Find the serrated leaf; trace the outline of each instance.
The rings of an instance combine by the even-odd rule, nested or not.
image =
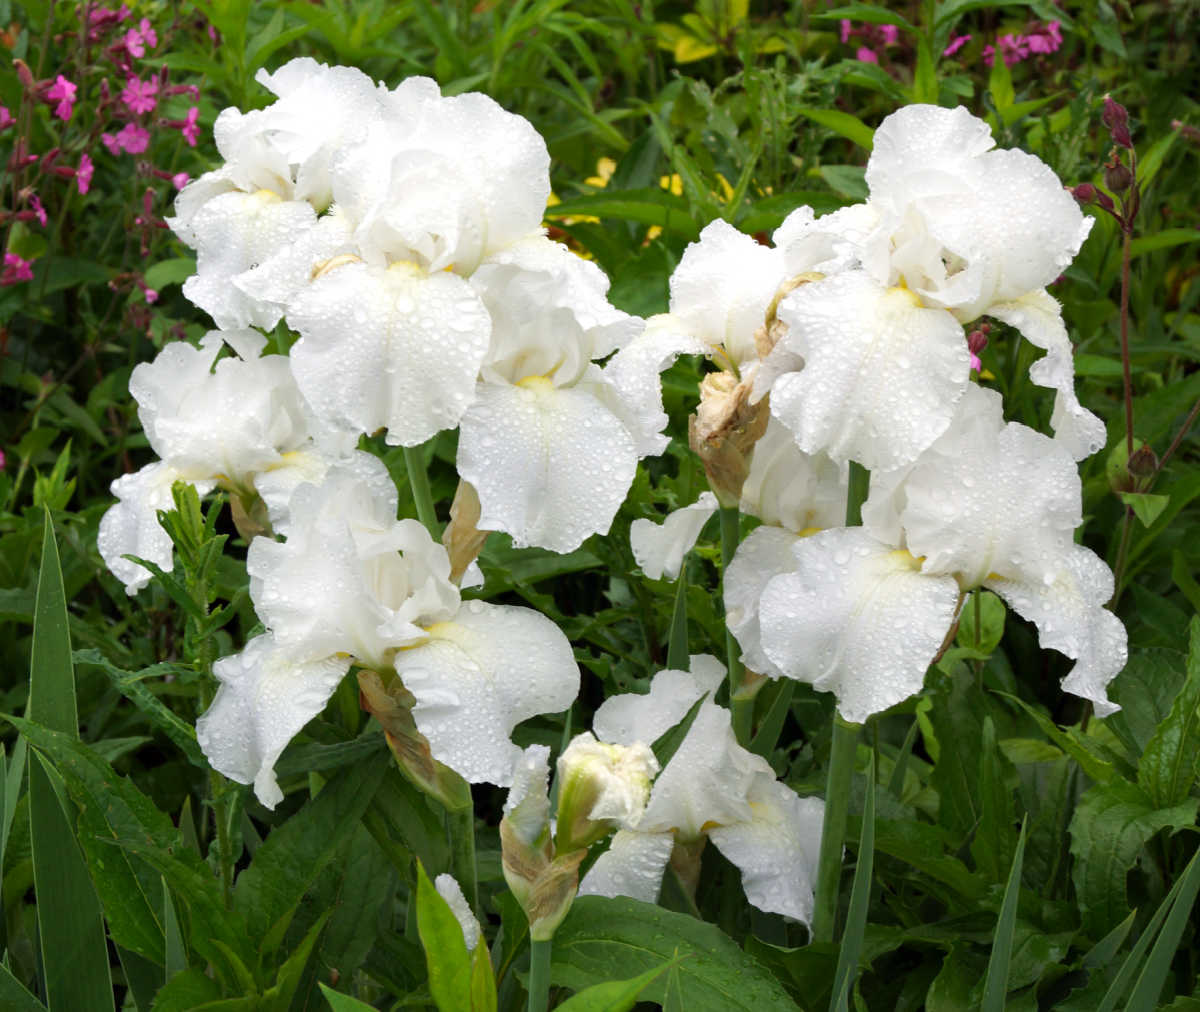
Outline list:
[[[1119,779],[1107,784],[1096,784],[1083,795],[1076,808],[1070,824],[1071,852],[1075,859],[1072,873],[1085,932],[1099,938],[1126,916],[1129,909],[1126,893],[1126,877],[1146,842],[1162,829],[1177,829],[1191,826],[1195,821],[1200,801],[1194,798],[1167,809],[1158,809],[1140,787]]]
[[[1189,794],[1195,781],[1200,760],[1200,619],[1193,617],[1189,630],[1190,649],[1188,657],[1186,679],[1167,716],[1159,725],[1146,747],[1138,766],[1138,782],[1158,808],[1168,808],[1183,801]]]
[[[678,956],[677,972],[683,1007],[690,1012],[786,1012],[797,1008],[774,977],[714,925],[629,898],[578,897],[554,937],[551,982],[578,990],[627,975],[632,971],[647,972]],[[642,1000],[662,1002],[668,985],[660,978],[652,982],[643,993]]]

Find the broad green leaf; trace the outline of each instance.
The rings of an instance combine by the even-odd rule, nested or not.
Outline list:
[[[690,1012],[785,1012],[797,1008],[775,978],[715,926],[685,915],[627,898],[579,897],[554,937],[551,982],[577,990],[658,968],[665,962],[679,958],[677,969],[683,1007]],[[661,977],[651,983],[643,993],[643,1000],[662,1002],[667,986]]]
[[[661,189],[647,188],[638,190],[604,192],[571,198],[548,208],[544,216],[549,220],[567,217],[591,215],[604,220],[613,219],[660,227],[666,232],[674,233],[685,239],[694,240],[699,236],[699,228],[692,219],[689,205],[686,200]]]
[[[174,977],[158,992],[153,1007],[153,1012],[188,1012],[219,999],[221,994],[218,984],[209,976],[197,967],[183,971]]]
[[[1138,782],[1158,808],[1167,808],[1180,803],[1188,796],[1196,779],[1200,753],[1200,618],[1193,618],[1189,630],[1190,645],[1186,679],[1170,711],[1146,746],[1138,767]]]
[[[936,104],[938,97],[938,83],[934,55],[927,36],[922,35],[917,40],[917,62],[914,74],[912,93],[914,102],[921,103]]]
[[[847,19],[875,24],[888,24],[903,28],[910,32],[916,32],[916,27],[901,14],[873,4],[857,2],[843,5],[834,9],[810,15],[811,20],[822,21]]]
[[[1188,228],[1164,229],[1152,235],[1133,239],[1131,243],[1131,256],[1136,257],[1152,252],[1194,242],[1200,241],[1200,230]],[[1141,166],[1139,166],[1139,175],[1141,175]]]
[[[287,1012],[291,1005],[307,967],[317,940],[333,912],[326,909],[309,929],[300,943],[290,954],[280,967],[273,985],[264,993],[263,1012]]]
[[[1012,863],[1017,844],[1013,836],[1014,813],[1013,808],[1013,795],[1006,782],[1004,761],[997,744],[993,719],[989,716],[984,718],[982,736],[978,743],[978,798],[980,809],[979,824],[971,843],[971,853],[978,869],[984,873],[990,881],[998,882]]]
[[[498,999],[494,974],[488,948],[482,936],[471,957],[471,978],[470,987],[472,1012],[497,1012]]]
[[[808,119],[830,129],[868,151],[873,147],[874,130],[854,115],[834,109],[826,109],[802,106],[795,110]]]
[[[912,820],[900,821],[876,819],[875,850],[905,861],[918,871],[932,879],[949,887],[962,898],[972,898],[978,896],[985,886],[984,882],[969,871],[964,863],[950,853],[953,849],[941,828]]]
[[[978,745],[982,732],[985,708],[983,699],[977,690],[973,677],[963,672],[939,680],[929,696],[932,706],[927,716],[936,736],[939,748],[938,757],[930,779],[939,796],[939,823],[963,841],[974,828],[979,817],[979,805],[975,790],[978,780]]]
[[[1004,59],[995,59],[989,76],[988,89],[995,107],[1001,114],[1015,102],[1015,95],[1010,68]],[[1001,124],[993,124],[997,127]]]
[[[1118,775],[1111,760],[1100,751],[1098,745],[1074,728],[1062,729],[1039,710],[1015,696],[1004,693],[998,693],[1019,706],[1028,713],[1053,742],[1075,759],[1086,774],[1099,784],[1109,783]]]
[[[327,863],[335,857],[355,831],[363,814],[370,805],[391,762],[390,754],[380,751],[370,759],[342,770],[325,784],[318,795],[271,833],[256,853],[250,866],[239,875],[234,890],[234,909],[244,914],[251,937],[257,939],[261,952],[272,952],[278,945],[300,902]]]
[[[628,1012],[648,985],[675,964],[668,963],[628,980],[612,981],[594,985],[579,992],[556,1007],[556,1012]]]
[[[1169,503],[1170,497],[1166,495],[1146,493],[1120,492],[1119,497],[1123,503],[1133,509],[1134,513],[1144,527],[1151,527]]]
[[[461,925],[445,900],[439,895],[420,864],[417,864],[417,918],[421,941],[427,961],[429,988],[434,1000],[441,1012],[465,1012],[471,1008],[471,965]]]
[[[59,773],[39,757],[29,764],[30,835],[45,997],[50,1008],[84,1012],[113,1009],[113,993],[103,919],[92,881],[76,840],[72,814],[65,811],[54,779]],[[42,561],[35,604],[28,718],[53,728],[65,742],[74,743],[78,736],[75,688],[66,602],[62,573],[49,510],[45,510]]]
[[[159,261],[149,267],[145,272],[144,279],[147,286],[158,291],[170,284],[181,284],[196,272],[196,262],[194,257],[179,257]]]
[[[376,1012],[375,1008],[353,997],[335,991],[323,983],[318,984],[322,994],[326,999],[333,1012]]]
[[[960,646],[975,649],[986,655],[993,653],[999,645],[1004,633],[1007,610],[999,597],[990,591],[979,589],[974,592],[961,613],[957,642]]]
[[[1167,809],[1158,809],[1141,788],[1119,779],[1107,784],[1096,784],[1083,795],[1076,808],[1070,824],[1071,852],[1075,859],[1072,874],[1085,931],[1093,937],[1102,936],[1127,915],[1129,907],[1126,897],[1126,877],[1146,842],[1160,830],[1189,827],[1195,822],[1199,801],[1193,798]]]
[[[1004,1012],[1008,987],[1010,962],[1012,954],[1026,836],[1024,823],[1017,842],[996,928],[984,983],[982,1012]]]
[[[867,185],[865,181],[864,167],[855,165],[834,165],[821,165],[816,173],[835,191],[852,200],[861,201],[867,198]]]
[[[7,1012],[47,1012],[46,1007],[33,996],[17,979],[6,966],[0,963],[0,1002]]]
[[[1105,723],[1127,747],[1133,756],[1140,756],[1170,712],[1186,678],[1187,656],[1181,651],[1160,648],[1134,649],[1125,667],[1110,686],[1110,697],[1121,705],[1121,710],[1105,719]]]

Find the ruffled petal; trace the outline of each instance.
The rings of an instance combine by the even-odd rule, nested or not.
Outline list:
[[[510,740],[511,731],[520,722],[538,714],[559,712],[570,706],[579,689],[579,672],[568,640],[553,622],[531,609],[471,602],[466,602],[453,619],[429,627],[427,640],[396,655],[395,666],[406,688],[417,698],[412,711],[419,730],[429,741],[434,757],[473,783],[486,782],[508,787],[521,752]]]
[[[1038,290],[1008,303],[994,304],[986,309],[987,314],[1012,326],[1034,345],[1046,350],[1046,355],[1031,366],[1030,377],[1036,384],[1056,390],[1055,404],[1051,422],[1057,440],[1063,444],[1076,460],[1081,460],[1103,448],[1107,439],[1104,423],[1080,404],[1074,389],[1074,368],[1072,348],[1058,302],[1046,292]]]
[[[173,542],[158,520],[157,511],[174,509],[172,486],[177,480],[186,480],[182,474],[166,463],[158,462],[116,479],[111,486],[111,492],[119,500],[104,513],[99,525],[97,547],[108,568],[125,586],[127,594],[133,596],[151,580],[152,574],[143,567],[124,558],[125,555],[134,555],[154,563],[167,572],[173,568]],[[189,481],[201,496],[211,491],[215,483],[211,481]]]
[[[201,748],[215,769],[239,783],[254,784],[255,794],[265,807],[272,808],[284,797],[275,778],[274,765],[287,744],[314,717],[322,711],[351,664],[349,657],[330,657],[297,662],[279,648],[272,636],[264,635],[253,638],[241,653],[217,661],[212,669],[221,685],[211,706],[197,721],[197,737]]]
[[[985,585],[1003,597],[1016,612],[1037,626],[1041,647],[1059,651],[1077,662],[1063,682],[1062,689],[1093,702],[1097,715],[1106,717],[1120,708],[1108,700],[1106,688],[1126,664],[1128,650],[1126,630],[1120,620],[1104,607],[1114,590],[1113,574],[1106,564],[1088,548],[1069,543],[1051,568],[1053,575],[1043,581],[990,579]]]
[[[302,336],[291,352],[292,367],[300,388],[318,416],[333,425],[369,434],[385,426],[389,444],[417,445],[443,429],[455,427],[473,397],[476,378],[488,346],[491,326],[487,311],[466,281],[448,272],[426,275],[401,265],[383,272],[358,263],[338,267],[306,289],[289,308],[288,321]]]
[[[928,668],[955,619],[960,595],[953,577],[924,575],[919,571],[920,563],[909,554],[877,541],[859,527],[828,530],[799,541],[794,547],[795,571],[771,579],[762,596],[759,614],[764,652],[786,675],[812,684],[816,689],[836,693],[839,713],[848,721],[859,723],[920,691]]]
[[[612,837],[609,848],[595,862],[580,883],[578,895],[596,895],[609,897],[626,896],[649,903],[656,903],[663,875],[674,846],[673,833],[648,833],[620,830]]]
[[[476,488],[482,508],[478,529],[506,531],[518,547],[534,545],[558,552],[571,552],[593,533],[606,533],[634,478],[638,457],[629,432],[587,388],[557,388],[547,380],[529,380],[518,386],[480,384],[476,399],[461,420],[457,462],[460,476]]]
[[[549,825],[549,747],[535,744],[526,747],[514,764],[511,781],[503,810],[504,817],[518,837],[527,845],[532,845]]]
[[[754,446],[750,470],[741,492],[741,511],[758,517],[766,524],[785,528],[796,533],[812,528],[827,528],[841,525],[844,519],[848,480],[848,467],[844,462],[840,465],[824,454],[808,455],[798,447],[792,434],[777,418],[772,417],[764,434]]]
[[[775,378],[770,390],[772,413],[792,431],[801,449],[810,454],[825,452],[836,461],[855,460],[872,469],[892,469],[912,460],[945,431],[969,379],[969,354],[960,325],[948,312],[921,308],[911,294],[900,289],[882,289],[862,271],[852,271],[796,288],[780,304],[777,315],[789,328],[763,364],[767,371],[777,356],[800,356],[805,366]],[[766,393],[756,382],[755,396]]]
[[[703,492],[695,503],[673,511],[659,524],[647,519],[637,519],[632,522],[630,530],[630,541],[635,560],[649,578],[657,580],[665,576],[672,580],[678,579],[684,556],[691,550],[704,526],[718,508],[716,497],[710,492]]]
[[[783,528],[765,525],[756,529],[740,543],[724,575],[722,590],[728,628],[742,649],[741,660],[750,670],[773,678],[786,676],[785,672],[763,652],[759,615],[759,605],[764,589],[773,578],[794,569],[795,561],[791,551],[799,536]]]
[[[768,913],[777,913],[809,925],[811,921],[825,802],[816,798],[802,798],[771,775],[756,779],[750,794],[751,819],[746,822],[709,829],[708,836],[725,857],[741,870],[743,887],[747,898],[752,905]]]
[[[684,718],[694,703],[707,693],[715,692],[725,678],[725,665],[710,655],[690,655],[689,671],[667,669],[656,673],[646,694],[627,693],[611,696],[602,703],[593,716],[593,731],[600,740],[623,745],[632,745],[639,742],[650,744]]]

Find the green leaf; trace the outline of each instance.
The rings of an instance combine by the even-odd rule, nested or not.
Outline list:
[[[839,955],[830,1007],[831,1012],[848,1012],[850,995],[857,973],[867,919],[872,880],[874,849],[876,774],[876,758],[872,750],[866,777],[866,796],[855,870],[846,923],[839,948]]]
[[[846,19],[875,24],[888,24],[903,28],[910,32],[917,32],[916,27],[899,13],[867,3],[857,2],[843,5],[834,9],[810,15],[811,20],[822,21]]]
[[[50,1007],[78,1012],[113,1009],[113,994],[104,924],[96,894],[76,840],[71,815],[64,808],[56,782],[58,774],[40,758],[29,764],[30,834],[45,996]],[[60,732],[63,740],[72,741],[78,737],[75,688],[66,602],[62,573],[49,510],[45,510],[42,560],[35,603],[29,697],[27,716]]]
[[[1136,258],[1147,253],[1170,248],[1189,243],[1200,241],[1200,230],[1193,228],[1176,228],[1174,229],[1165,229],[1152,235],[1133,239],[1130,245],[1131,256]],[[1142,167],[1139,163],[1139,178],[1142,174]]]
[[[867,198],[867,186],[865,180],[865,171],[862,166],[852,165],[822,165],[817,172],[835,192],[852,200],[861,201]]]
[[[698,714],[699,710],[709,697],[707,693],[695,702],[680,721],[664,732],[651,746],[660,767],[664,769],[683,742],[691,728]]]
[[[857,117],[839,110],[802,106],[795,109],[798,113],[813,121],[830,129],[868,151],[873,147],[874,130]]]
[[[688,580],[687,554],[685,554],[676,583],[673,611],[668,643],[667,668],[674,670],[688,670],[690,666],[690,656],[688,646],[687,604],[686,600]]]
[[[1146,747],[1138,766],[1138,782],[1158,808],[1168,808],[1182,802],[1191,792],[1200,762],[1200,618],[1193,617],[1189,629],[1190,644],[1186,679],[1167,716],[1158,727]]]
[[[581,991],[556,1007],[556,1012],[628,1012],[648,985],[675,964],[671,961],[628,980],[612,981],[594,985]]]
[[[998,882],[1011,863],[1017,846],[1012,830],[1015,818],[1013,808],[1013,795],[1006,782],[1004,761],[997,744],[995,728],[991,716],[986,716],[983,723],[982,736],[978,743],[979,755],[978,797],[980,809],[979,824],[971,844],[971,853],[979,869],[993,882]]]
[[[1128,1010],[1150,1010],[1157,1007],[1162,989],[1169,973],[1183,934],[1188,925],[1197,894],[1200,890],[1200,852],[1196,852],[1190,861],[1180,880],[1180,888],[1160,933],[1140,974],[1127,1006]]]
[[[1090,778],[1100,784],[1109,783],[1118,775],[1111,760],[1099,751],[1098,745],[1074,728],[1062,729],[1042,712],[1019,698],[1006,693],[997,693],[1015,703],[1031,716],[1041,729],[1053,742],[1075,759]]]
[[[1026,836],[1024,821],[1017,843],[998,919],[984,983],[982,1012],[1005,1012],[1010,962],[1012,954]]]
[[[990,591],[980,589],[975,591],[961,613],[957,642],[960,646],[975,649],[986,655],[992,654],[998,647],[1004,632],[1007,610],[999,597]],[[976,606],[979,612],[978,623],[976,616]]]
[[[658,968],[665,962],[679,957],[677,972],[683,1008],[691,1012],[784,1012],[797,1008],[774,977],[714,925],[629,898],[579,897],[554,936],[551,982],[576,990]],[[651,983],[642,995],[643,1000],[662,1002],[668,986],[661,978]]]
[[[1119,497],[1124,504],[1132,508],[1135,514],[1144,527],[1150,527],[1158,518],[1169,503],[1170,497],[1166,495],[1145,493],[1119,492]]]
[[[1118,779],[1108,784],[1097,784],[1087,791],[1079,801],[1070,824],[1071,852],[1075,859],[1072,874],[1085,931],[1093,937],[1102,936],[1127,915],[1129,908],[1126,896],[1126,877],[1146,842],[1163,828],[1177,829],[1191,826],[1195,822],[1199,801],[1193,798],[1167,809],[1158,809],[1140,787]]]
[[[549,220],[575,216],[592,215],[604,220],[623,220],[650,226],[659,226],[665,231],[689,240],[696,240],[700,230],[691,217],[690,207],[687,201],[659,188],[647,189],[605,192],[571,198],[548,208],[544,215]]]
[[[0,964],[0,1003],[7,1012],[46,1012],[46,1008],[25,988],[6,966]]]
[[[462,927],[448,904],[438,893],[428,878],[422,865],[417,863],[417,919],[421,941],[425,953],[429,977],[429,988],[434,1000],[441,1012],[465,1012],[471,1008],[470,984],[471,980],[470,958],[466,948]]]
[[[928,38],[923,35],[918,39],[917,50],[917,63],[915,68],[912,93],[914,102],[934,104],[938,98],[938,83],[935,62],[932,49]]]
[[[181,284],[196,272],[196,262],[194,257],[179,257],[159,261],[148,268],[145,273],[144,278],[146,285],[152,289],[159,290],[171,284]]]
[[[1161,648],[1133,650],[1125,667],[1110,686],[1110,697],[1121,706],[1121,710],[1105,719],[1105,723],[1127,747],[1133,756],[1141,755],[1171,710],[1186,678],[1187,656],[1180,651]]]
[[[376,1012],[375,1008],[355,998],[335,991],[323,983],[319,984],[321,992],[328,1002],[333,1012]]]
[[[189,1012],[219,999],[222,993],[217,983],[203,971],[197,968],[185,970],[172,978],[157,994],[153,1007],[153,1012]]]
[[[470,984],[472,1012],[497,1012],[498,1000],[495,978],[487,945],[481,935],[480,942],[476,946],[471,957],[471,980]]]
[[[381,750],[371,758],[340,771],[323,786],[319,794],[272,832],[255,854],[251,865],[239,875],[234,890],[234,909],[244,914],[251,937],[257,939],[260,951],[268,954],[277,948],[300,902],[320,873],[350,839],[374,797],[391,762],[390,754]]]
[[[988,89],[995,107],[1001,114],[1015,102],[1015,95],[1010,68],[1004,59],[995,59],[989,77]],[[994,124],[997,128],[1001,124]]]

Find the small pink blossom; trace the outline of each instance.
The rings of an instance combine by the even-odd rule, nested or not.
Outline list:
[[[136,77],[129,77],[121,94],[121,100],[130,110],[136,114],[148,113],[153,111],[157,104],[158,81],[152,78],[144,82]]]
[[[856,58],[862,62],[879,63],[879,58],[875,51],[865,46],[857,48],[856,54]]]
[[[9,286],[33,279],[32,262],[28,261],[13,253],[5,253],[3,261],[3,271],[0,275],[0,286]]]
[[[80,163],[76,175],[76,179],[78,190],[81,195],[87,194],[91,183],[94,172],[94,165],[91,159],[87,153],[83,153],[80,159]]]
[[[1024,38],[1031,53],[1046,55],[1056,51],[1062,46],[1062,38],[1059,21],[1055,20],[1036,29]]]
[[[880,37],[886,45],[894,45],[898,43],[899,39],[899,28],[895,25],[886,24],[878,26],[878,32]]]
[[[35,194],[31,196],[30,205],[39,223],[43,228],[47,226],[48,220],[48,215],[39,197]]]
[[[966,34],[961,36],[953,36],[947,46],[943,51],[943,57],[951,57],[967,44],[972,38],[972,34]]]
[[[150,139],[149,131],[136,124],[128,123],[118,133],[116,139],[121,148],[130,153],[135,154],[143,153],[147,149]]]
[[[3,450],[0,450],[0,470],[4,469],[6,462],[6,458]]]
[[[60,74],[56,78],[55,82],[46,90],[45,97],[48,101],[57,102],[53,113],[63,121],[68,121],[71,117],[78,87]]]
[[[101,141],[109,152],[114,155],[119,155],[121,151],[121,146],[117,139],[114,135],[105,132],[101,134]]]
[[[181,128],[182,133],[189,146],[196,147],[199,137],[198,119],[199,111],[199,106],[193,106],[189,110]]]
[[[121,44],[130,57],[141,58],[145,55],[147,46],[154,48],[157,44],[157,35],[151,23],[147,18],[143,18],[137,27],[129,29],[126,33]]]
[[[15,119],[7,107],[0,105],[0,130],[6,129],[15,123]]]
[[[171,181],[176,190],[181,190],[191,180],[187,172],[181,172],[171,176]]]
[[[1006,66],[1012,66],[1022,61],[1028,57],[1030,52],[1027,42],[1024,36],[1013,34],[1007,34],[997,37],[997,44],[1002,54]],[[990,45],[985,47],[982,54],[985,65],[993,66],[995,47]]]
[[[848,42],[853,32],[852,24],[850,20],[841,18],[839,26],[840,41],[844,44]]]

